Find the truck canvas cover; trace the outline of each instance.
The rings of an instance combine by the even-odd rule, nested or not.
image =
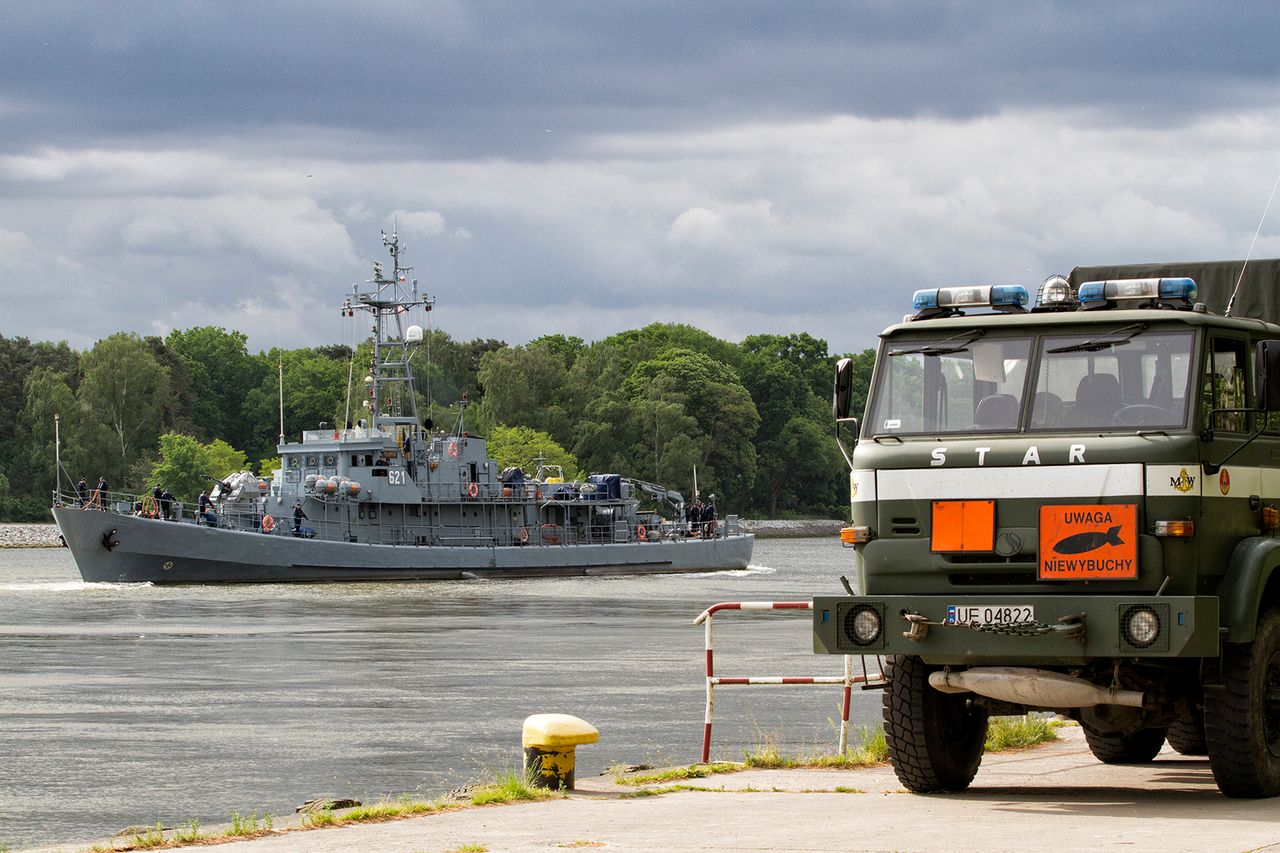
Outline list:
[[[1196,281],[1198,294],[1196,301],[1204,303],[1211,312],[1223,314],[1238,280],[1241,286],[1231,313],[1234,317],[1280,317],[1280,259],[1252,259],[1247,262],[1239,260],[1088,266],[1079,266],[1072,270],[1068,280],[1077,289],[1082,282],[1127,279],[1187,277]],[[1242,268],[1245,277],[1240,281]]]

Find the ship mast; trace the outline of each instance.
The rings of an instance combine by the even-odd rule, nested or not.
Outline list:
[[[425,311],[431,311],[435,299],[424,293],[419,297],[417,278],[412,278],[413,267],[402,266],[400,258],[406,249],[393,226],[392,234],[382,233],[383,243],[392,257],[393,269],[389,277],[384,272],[382,262],[374,262],[374,277],[363,286],[353,285],[352,296],[344,300],[342,307],[345,316],[353,316],[356,309],[368,311],[372,316],[373,359],[367,381],[371,428],[393,431],[397,425],[417,427],[420,423],[410,358],[413,346],[422,341],[422,327],[408,324],[411,309],[421,305]],[[398,404],[388,411],[383,391],[392,388],[399,389]],[[403,404],[404,397],[408,400],[407,412]]]

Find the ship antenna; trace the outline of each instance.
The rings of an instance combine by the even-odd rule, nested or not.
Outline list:
[[[284,404],[283,381],[283,366],[282,349],[278,354],[279,384],[279,443],[283,445],[285,441],[284,420]]]
[[[1277,190],[1280,185],[1280,175],[1278,175],[1271,192],[1241,268],[1239,277],[1225,309],[1224,316],[1229,317],[1245,274],[1246,269],[1262,227]]]

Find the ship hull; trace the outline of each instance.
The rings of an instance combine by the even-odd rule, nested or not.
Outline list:
[[[205,527],[191,524],[61,506],[53,509],[54,518],[85,582],[177,584],[294,583],[430,580],[698,572],[747,568],[751,556],[754,536],[741,533],[719,538],[600,544],[505,546],[409,546],[337,542]]]

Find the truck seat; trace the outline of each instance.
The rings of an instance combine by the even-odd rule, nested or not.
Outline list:
[[[1120,388],[1117,378],[1111,374],[1097,373],[1083,376],[1077,386],[1076,392],[1074,426],[1110,426],[1116,413],[1122,404]]]
[[[986,429],[1012,429],[1017,426],[1019,411],[1018,401],[1014,396],[1006,394],[995,394],[984,397],[978,404],[975,410],[975,426]]]

